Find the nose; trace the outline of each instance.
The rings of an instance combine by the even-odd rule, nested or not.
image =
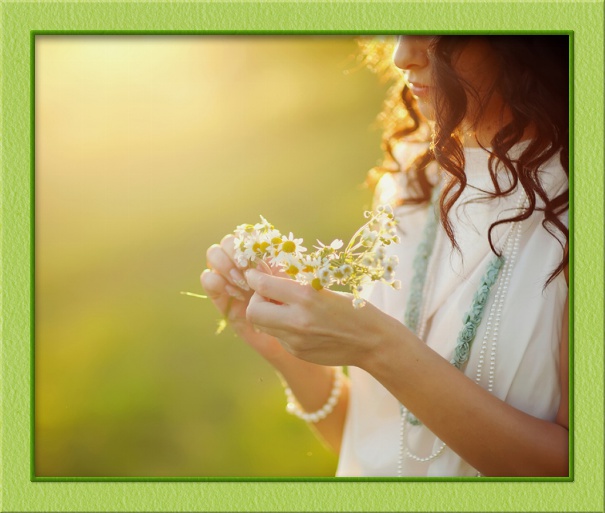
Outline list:
[[[393,57],[394,64],[399,68],[405,71],[411,70],[415,68],[422,68],[428,66],[429,62],[427,52],[431,36],[399,36],[397,45]]]

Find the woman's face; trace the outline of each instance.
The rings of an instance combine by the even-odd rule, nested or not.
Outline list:
[[[393,56],[394,64],[399,68],[403,70],[405,79],[409,86],[413,95],[416,97],[419,110],[426,118],[430,120],[434,119],[434,113],[432,103],[430,99],[431,89],[431,64],[428,51],[432,36],[399,36],[398,43]]]
[[[432,82],[432,57],[429,48],[433,36],[399,36],[398,43],[393,57],[395,65],[404,71],[404,76],[413,94],[416,98],[419,110],[427,119],[431,120],[435,118],[432,98],[434,89]],[[492,87],[496,78],[498,70],[495,57],[486,39],[482,37],[472,37],[452,58],[452,64],[456,73],[463,83],[468,85],[469,89],[477,92],[480,99],[484,97]],[[476,98],[467,92],[469,114],[473,114],[473,105],[477,104]]]

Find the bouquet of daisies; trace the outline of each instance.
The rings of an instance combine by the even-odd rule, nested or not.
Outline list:
[[[379,206],[375,212],[365,212],[365,216],[368,220],[353,236],[343,251],[344,242],[335,239],[330,245],[325,245],[319,241],[313,252],[307,253],[307,248],[303,247],[303,239],[297,238],[290,232],[288,236],[283,235],[261,215],[261,223],[239,225],[235,230],[235,259],[242,267],[256,265],[260,260],[281,270],[296,281],[310,285],[317,290],[330,287],[336,284],[348,286],[353,295],[353,307],[358,308],[365,306],[365,302],[361,296],[364,285],[376,281],[382,281],[397,289],[400,288],[400,282],[396,280],[394,274],[398,260],[396,255],[388,256],[384,247],[400,241],[396,233],[397,222],[390,206]]]

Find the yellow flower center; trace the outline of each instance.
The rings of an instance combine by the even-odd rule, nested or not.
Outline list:
[[[296,244],[292,241],[288,240],[284,242],[282,247],[282,251],[286,253],[294,253],[296,249]]]
[[[298,275],[299,269],[294,265],[290,265],[290,266],[285,272],[290,275],[294,277],[297,273]]]
[[[264,253],[267,248],[269,245],[269,243],[265,242],[260,243],[256,242],[253,246],[252,248],[255,253],[260,253],[260,254]]]

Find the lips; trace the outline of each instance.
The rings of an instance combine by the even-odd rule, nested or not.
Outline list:
[[[419,98],[423,98],[427,97],[430,89],[428,85],[417,83],[411,83],[410,81],[409,86],[414,96],[415,96]]]

